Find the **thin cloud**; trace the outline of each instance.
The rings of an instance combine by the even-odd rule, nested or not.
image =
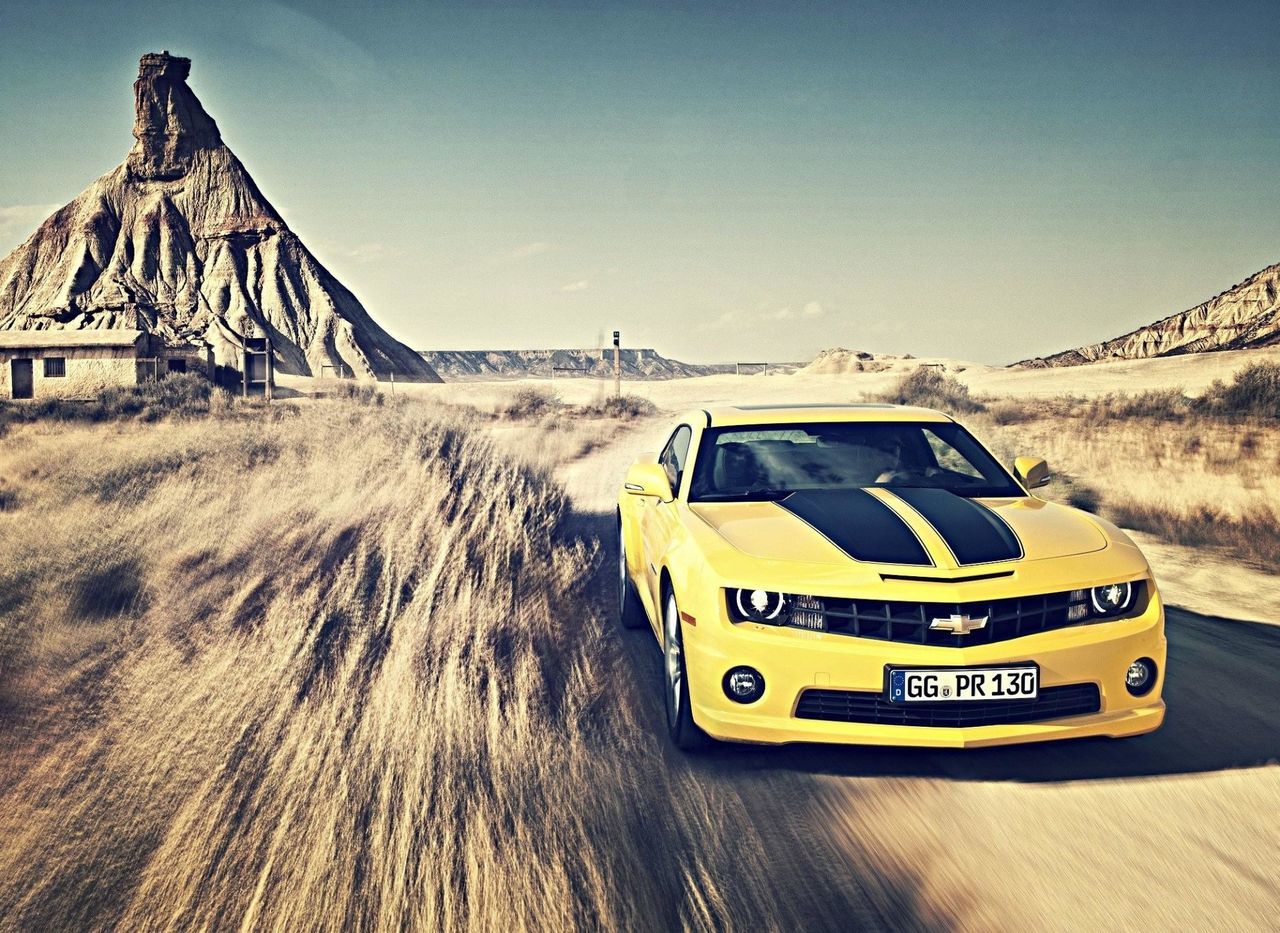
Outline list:
[[[716,317],[702,324],[701,329],[710,330],[752,325],[757,326],[761,323],[811,321],[826,315],[826,310],[822,304],[816,301],[809,301],[801,305],[789,305],[776,307],[760,306],[748,311],[738,308],[724,311]]]
[[[393,257],[401,255],[402,251],[398,249],[388,248],[385,244],[378,242],[370,242],[357,245],[347,251],[349,257],[359,262],[370,262],[385,257]]]
[[[584,280],[574,282],[565,284],[561,286],[560,290],[567,293],[583,291],[589,288],[590,284],[589,280]]]
[[[737,324],[742,318],[742,312],[737,309],[725,311],[713,320],[702,323],[699,329],[704,330],[713,330],[731,327]]]
[[[244,39],[260,47],[288,58],[335,85],[349,87],[357,87],[379,76],[385,69],[385,65],[348,35],[318,18],[281,3],[269,2],[249,3],[243,2],[234,6],[242,22]]]
[[[517,260],[521,260],[530,258],[550,252],[554,248],[552,243],[541,241],[536,241],[518,246],[513,249],[510,254],[510,258]]]
[[[760,316],[762,320],[783,322],[803,319],[812,320],[825,315],[825,310],[822,304],[816,301],[808,301],[797,309],[793,304],[763,311]]]

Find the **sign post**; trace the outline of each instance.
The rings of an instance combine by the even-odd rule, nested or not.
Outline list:
[[[620,331],[614,329],[613,334],[614,378],[615,387],[614,398],[621,398],[620,383]]]

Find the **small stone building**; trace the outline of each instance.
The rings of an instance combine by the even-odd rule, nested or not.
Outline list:
[[[168,347],[159,339],[139,330],[96,329],[92,330],[32,330],[0,331],[0,399],[91,398],[111,386],[132,385],[161,378],[171,372],[198,372],[208,377],[212,374],[211,350],[200,347]]]

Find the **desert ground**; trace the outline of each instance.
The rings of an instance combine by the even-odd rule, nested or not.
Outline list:
[[[958,361],[900,361],[882,372],[707,377],[623,385],[657,407],[617,419],[591,407],[612,389],[588,379],[342,389],[295,379],[271,407],[220,399],[100,421],[15,421],[0,447],[0,928],[851,929],[1272,928],[1280,903],[1270,866],[1280,837],[1280,736],[1272,721],[1280,664],[1280,599],[1265,535],[1208,538],[1203,526],[1273,530],[1280,429],[1272,422],[1125,416],[1110,394],[1179,388],[1195,396],[1248,361],[1280,356],[1254,352],[1012,372]],[[1132,515],[1154,529],[1141,536],[1170,607],[1169,720],[1160,732],[1137,739],[956,752],[813,747],[722,747],[692,758],[669,749],[661,730],[658,653],[652,637],[613,626],[612,506],[626,464],[662,442],[678,410],[728,402],[851,401],[883,393],[924,362],[936,362],[987,404],[964,419],[1000,453],[1043,453],[1060,478],[1048,491],[1105,513]]]

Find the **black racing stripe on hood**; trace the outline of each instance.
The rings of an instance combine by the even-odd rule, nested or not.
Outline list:
[[[855,560],[878,563],[933,566],[933,561],[924,546],[909,525],[887,505],[862,489],[820,489],[797,491],[776,503],[813,527]]]
[[[1022,544],[1007,523],[993,511],[982,504],[940,488],[892,488],[891,492],[916,510],[941,536],[961,566],[1021,559],[1024,555]]]

